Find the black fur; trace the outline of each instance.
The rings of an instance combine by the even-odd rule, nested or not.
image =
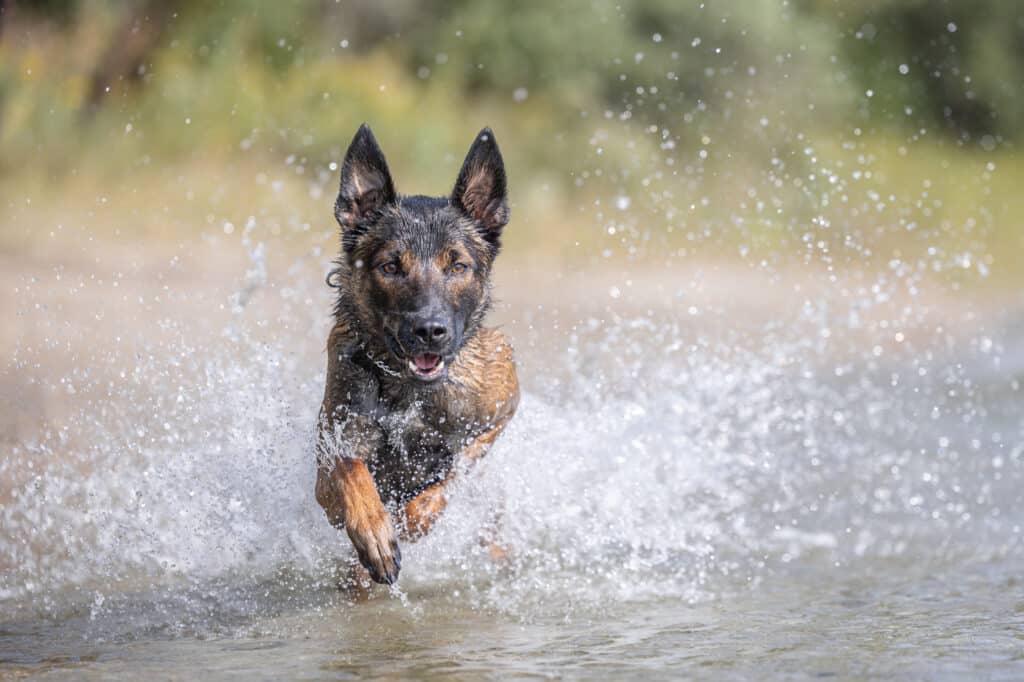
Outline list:
[[[500,235],[509,218],[506,178],[502,156],[491,129],[484,128],[472,143],[449,198],[398,195],[383,153],[370,129],[364,123],[357,132],[343,161],[335,214],[341,229],[342,252],[326,281],[338,291],[334,312],[337,320],[344,323],[360,337],[360,345],[379,361],[385,359],[392,369],[400,372],[414,350],[427,350],[441,354],[450,362],[479,327],[490,305],[489,269],[500,248]],[[431,264],[457,245],[469,259],[470,275],[477,285],[455,288],[438,281],[420,286],[409,284],[397,298],[391,289],[379,286],[377,271],[383,260],[396,261],[410,254],[418,263]],[[430,313],[450,324],[453,333],[450,342],[442,347],[425,347],[403,331],[413,321]]]
[[[490,273],[509,214],[504,164],[492,131],[483,129],[471,147],[451,193],[445,198],[397,195],[385,158],[368,127],[359,128],[344,160],[335,214],[341,228],[342,251],[327,281],[337,289],[336,320],[328,341],[328,368],[320,422],[316,496],[332,524],[345,529],[371,579],[393,584],[402,564],[392,513],[398,515],[397,527],[413,539],[427,532],[446,504],[445,488],[457,473],[456,459],[470,465],[484,454],[515,412],[520,393],[511,348],[500,331],[482,326],[490,301]]]
[[[509,220],[506,179],[503,161],[493,133],[489,128],[485,128],[478,135],[467,155],[451,195],[451,203],[478,222],[484,236],[494,246],[495,254],[500,246],[500,232]]]

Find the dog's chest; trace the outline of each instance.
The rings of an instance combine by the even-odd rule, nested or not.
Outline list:
[[[432,410],[422,403],[413,403],[390,411],[381,419],[381,424],[387,437],[387,442],[392,449],[404,454],[427,454],[438,449],[447,447],[452,426],[447,413]]]
[[[385,501],[404,503],[433,483],[443,479],[450,469],[458,450],[464,445],[466,429],[460,418],[434,404],[422,401],[411,401],[405,404],[394,405],[378,419],[385,436],[384,443],[374,459],[372,469],[380,492]]]

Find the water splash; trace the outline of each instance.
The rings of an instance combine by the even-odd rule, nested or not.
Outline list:
[[[840,571],[866,570],[872,561],[924,560],[940,565],[1021,557],[1023,456],[1019,382],[1006,372],[1000,337],[873,351],[873,341],[847,357],[825,333],[837,315],[812,306],[752,331],[718,318],[727,332],[707,333],[673,312],[618,316],[611,324],[585,315],[567,332],[548,332],[566,350],[541,354],[561,371],[527,374],[521,411],[480,468],[462,481],[437,532],[406,550],[400,600],[415,616],[417,596],[427,591],[524,616],[650,600],[696,601],[760,583],[797,562]],[[149,627],[179,627],[227,611],[241,617],[261,609],[330,602],[335,557],[351,554],[343,537],[328,525],[313,498],[313,432],[324,377],[319,350],[326,320],[308,301],[317,295],[310,286],[268,287],[262,248],[249,251],[256,262],[222,332],[204,335],[186,320],[168,318],[157,336],[143,338],[128,359],[117,349],[91,356],[104,369],[75,379],[94,399],[39,441],[17,445],[3,465],[19,481],[2,510],[0,599],[10,611],[63,616],[83,610],[93,619],[131,612],[131,594],[150,595]],[[509,560],[493,563],[479,537],[496,515]],[[297,262],[288,281],[317,281]],[[715,310],[701,318],[705,329],[715,326]],[[541,366],[526,347],[524,367]],[[267,330],[268,318],[287,321]]]

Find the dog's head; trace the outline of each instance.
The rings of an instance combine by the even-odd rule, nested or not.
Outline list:
[[[471,146],[449,198],[397,195],[383,154],[370,129],[363,124],[356,134],[343,161],[339,194],[335,204],[335,215],[342,229],[342,255],[335,276],[341,291],[340,308],[353,318],[360,331],[375,347],[386,349],[390,356],[387,366],[421,382],[432,382],[444,377],[452,360],[478,327],[489,305],[489,279],[492,262],[498,251],[501,231],[509,217],[504,164],[492,131],[483,129]]]

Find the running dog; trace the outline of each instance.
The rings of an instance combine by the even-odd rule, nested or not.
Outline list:
[[[356,133],[343,162],[335,215],[341,229],[341,254],[327,281],[338,290],[333,326],[327,342],[328,367],[317,442],[318,471],[315,495],[332,525],[347,532],[360,561],[376,583],[394,584],[402,566],[398,538],[411,541],[429,532],[446,505],[447,489],[459,470],[482,457],[511,419],[518,405],[519,390],[512,350],[501,332],[483,325],[490,302],[490,274],[509,215],[504,163],[492,131],[484,129],[475,137],[449,198],[398,195],[384,156],[370,129],[363,124]]]

